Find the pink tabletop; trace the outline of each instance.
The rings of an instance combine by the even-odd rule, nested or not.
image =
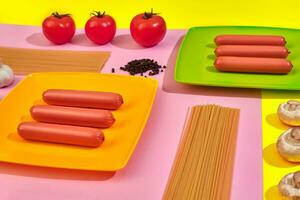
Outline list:
[[[181,134],[188,107],[194,105],[211,103],[240,108],[241,114],[236,155],[231,199],[238,200],[262,199],[262,177],[261,126],[261,101],[257,94],[249,91],[249,95],[243,94],[240,98],[225,92],[222,98],[222,89],[217,95],[201,93],[200,95],[169,93],[162,91],[163,73],[155,77],[159,80],[159,90],[148,122],[135,151],[127,166],[122,170],[115,173],[91,172],[76,170],[69,170],[35,167],[4,163],[0,163],[0,176],[1,200],[26,199],[30,200],[65,199],[79,200],[84,199],[135,199],[152,200],[161,199],[165,188]],[[112,44],[98,47],[87,40],[82,31],[78,31],[72,43],[60,46],[54,46],[43,38],[39,27],[7,25],[0,25],[0,44],[4,46],[28,48],[72,50],[104,50],[111,51],[111,57],[103,69],[103,73],[109,73],[112,67],[118,68],[133,59],[142,58],[151,58],[156,60],[161,64],[166,65],[171,54],[178,40],[186,33],[182,30],[172,30],[168,32],[164,41],[154,48],[142,49],[132,41],[127,30],[119,30]],[[0,98],[6,95],[13,86],[0,90]],[[24,77],[16,77],[16,83]],[[117,69],[116,73],[124,73]]]

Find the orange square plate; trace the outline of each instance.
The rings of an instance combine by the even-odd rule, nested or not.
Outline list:
[[[0,103],[0,161],[31,165],[62,168],[89,170],[110,171],[115,171],[124,167],[127,163],[132,154],[139,139],[146,123],[154,101],[158,84],[156,80],[148,78],[117,75],[107,75],[96,73],[53,73],[35,73],[28,76],[15,87]],[[118,110],[112,112],[117,121],[112,127],[103,130],[106,140],[99,148],[88,148],[69,145],[29,141],[22,139],[17,133],[16,128],[20,122],[29,116],[29,108],[36,103],[41,101],[43,92],[51,88],[115,92],[123,95],[124,103]]]

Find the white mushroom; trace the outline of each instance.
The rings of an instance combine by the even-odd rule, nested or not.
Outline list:
[[[286,199],[295,200],[300,200],[300,171],[296,171],[298,172],[288,174],[282,178],[278,186],[278,188],[280,192]]]
[[[14,75],[12,69],[7,65],[3,64],[1,58],[0,59],[0,88],[11,85],[13,83],[14,79]]]
[[[300,102],[295,100],[290,100],[286,103],[283,103],[279,105],[277,113],[280,120],[284,123],[288,125],[295,126],[300,126]]]
[[[295,127],[297,128],[293,128],[289,129],[282,134],[281,135],[278,139],[277,144],[277,149],[280,155],[287,160],[293,162],[300,162],[300,127]]]

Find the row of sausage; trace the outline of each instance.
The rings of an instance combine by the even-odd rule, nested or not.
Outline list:
[[[216,59],[214,65],[217,70],[225,72],[257,73],[278,74],[285,74],[289,73],[292,69],[293,65],[290,61],[286,59],[290,52],[285,46],[286,42],[285,38],[282,36],[258,35],[220,35],[215,38],[215,42],[217,46],[215,50]]]
[[[101,129],[111,127],[115,121],[112,111],[118,109],[123,103],[123,99],[120,94],[107,92],[85,91],[69,90],[51,89],[43,92],[43,100],[49,105],[36,105],[31,107],[30,112],[33,119],[38,122],[22,122],[18,127],[18,132],[21,137],[28,140],[59,143],[92,147],[98,147],[104,142],[104,135]]]

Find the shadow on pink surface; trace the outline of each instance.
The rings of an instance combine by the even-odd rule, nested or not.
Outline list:
[[[41,33],[35,33],[33,34],[32,34],[26,38],[26,41],[31,44],[37,46],[54,46],[56,45],[47,40],[43,34]]]
[[[116,37],[112,40],[111,44],[119,48],[131,50],[143,49],[145,48],[141,46],[135,42],[132,38],[130,34],[123,34],[119,35],[115,36]]]
[[[96,44],[89,40],[85,34],[83,33],[80,34],[75,34],[71,42],[71,44],[82,46],[92,47],[96,46],[100,46]]]
[[[47,40],[43,34],[44,33],[35,33],[30,35],[26,38],[26,41],[31,45],[43,47],[54,46],[58,46]],[[86,37],[84,33],[78,33],[80,34],[75,34],[73,38],[70,43],[66,43],[69,44],[71,44],[81,46],[92,47],[99,46],[91,41]],[[59,46],[61,46],[60,44]]]
[[[111,42],[112,45],[119,48],[128,50],[132,50],[145,49],[145,48],[136,43],[132,38],[130,34],[119,34],[121,35],[116,35],[114,39]],[[40,33],[34,33],[30,35],[26,38],[26,41],[30,44],[36,46],[44,47],[51,46],[56,46],[56,45],[47,40],[41,31]],[[85,34],[86,33],[76,33],[70,43],[71,44],[79,46],[90,47],[101,47],[101,45],[98,45],[89,40]]]
[[[241,97],[256,98],[260,98],[261,95],[260,90],[256,89],[248,89],[234,88],[216,87],[202,86],[177,83],[174,79],[175,68],[178,51],[183,40],[184,36],[181,36],[171,53],[167,63],[167,69],[165,72],[163,83],[163,89],[165,92],[174,93],[190,94],[197,95],[213,96],[234,97]]]
[[[41,167],[26,165],[16,164],[10,163],[0,162],[0,173],[3,174],[8,174],[22,176],[41,178],[69,180],[75,180],[96,181],[103,181],[107,180],[111,178],[115,175],[116,172],[96,171],[75,170],[71,169],[61,169],[57,168]]]

